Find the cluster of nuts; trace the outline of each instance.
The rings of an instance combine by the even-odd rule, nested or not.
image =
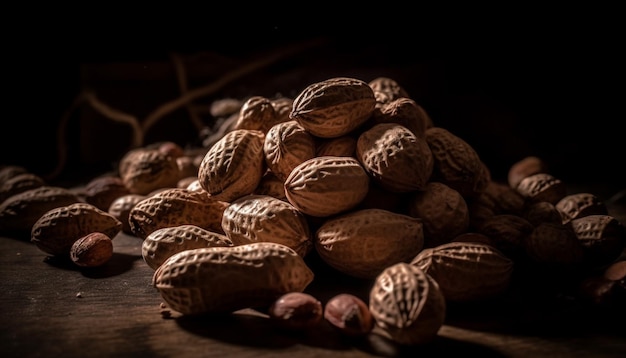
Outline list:
[[[79,265],[94,266],[107,262],[86,252],[91,248],[108,257],[113,248],[101,238],[114,238],[120,231],[142,238],[142,258],[155,271],[152,283],[169,307],[183,314],[224,313],[246,308],[264,309],[272,319],[291,328],[307,328],[323,318],[346,334],[359,335],[373,331],[401,344],[416,344],[430,341],[444,324],[447,304],[501,298],[517,280],[539,280],[552,274],[576,276],[582,297],[604,302],[626,292],[624,261],[620,258],[626,246],[626,230],[593,193],[568,194],[565,184],[551,175],[542,159],[529,156],[511,166],[506,184],[492,180],[489,169],[469,143],[449,131],[435,125],[425,110],[394,80],[382,76],[369,82],[343,76],[308,85],[295,99],[254,96],[234,107],[230,101],[220,112],[227,126],[198,152],[189,153],[170,141],[132,150],[120,160],[118,173],[96,178],[79,194],[25,177],[19,185],[16,172],[1,181],[0,229],[5,233],[26,234],[41,250],[52,255],[69,255]],[[372,282],[367,301],[349,293],[338,295],[324,305],[305,291],[315,277],[306,260],[313,255],[342,274]]]

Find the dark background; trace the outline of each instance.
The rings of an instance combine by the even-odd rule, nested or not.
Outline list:
[[[19,16],[13,31],[4,32],[4,90],[6,103],[0,139],[0,165],[18,164],[44,176],[58,167],[58,131],[60,119],[82,89],[91,88],[110,106],[142,119],[160,105],[180,95],[171,65],[171,53],[192,57],[200,52],[233,61],[207,61],[205,70],[195,62],[196,78],[190,77],[190,87],[205,85],[242,64],[317,38],[321,42],[229,83],[216,93],[196,102],[208,107],[213,100],[227,97],[242,98],[252,95],[285,95],[294,97],[310,83],[336,76],[352,76],[368,81],[380,76],[393,77],[431,116],[436,125],[449,129],[472,145],[491,170],[494,179],[505,180],[509,166],[528,155],[537,155],[547,162],[552,173],[569,184],[588,183],[601,188],[603,197],[625,188],[623,117],[623,25],[615,8],[534,9],[458,9],[433,13],[420,9],[398,7],[381,12],[374,8],[349,15],[345,13],[318,18],[316,13],[303,11],[281,14],[281,9],[267,5],[265,12],[246,18],[234,9],[217,11],[160,9],[158,15],[132,11],[86,11],[77,15],[47,16],[44,8],[37,15]],[[60,181],[83,178],[111,168],[130,144],[128,128],[99,117],[83,107],[72,115],[65,130],[68,156],[60,174],[49,180]],[[145,138],[146,142],[172,140],[184,145],[198,142],[198,134],[182,110],[164,118]]]

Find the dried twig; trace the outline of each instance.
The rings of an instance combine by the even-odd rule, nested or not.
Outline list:
[[[173,53],[171,56],[175,71],[178,81],[180,91],[183,96],[187,92],[188,88],[187,77],[185,67],[180,55]],[[205,125],[192,107],[190,102],[186,103],[187,111],[191,120],[198,131],[201,131]]]
[[[324,43],[323,39],[315,39],[310,41],[286,47],[271,53],[266,57],[251,62],[229,72],[208,85],[191,90],[187,90],[186,74],[181,60],[176,56],[172,57],[177,75],[181,92],[181,96],[160,106],[141,122],[136,117],[112,108],[104,103],[91,91],[83,91],[79,93],[62,117],[57,130],[57,148],[58,160],[57,165],[49,174],[45,175],[46,180],[52,180],[60,175],[67,162],[66,131],[67,124],[72,114],[83,102],[87,102],[94,109],[108,119],[129,124],[133,131],[133,147],[141,147],[144,143],[145,133],[163,117],[184,105],[186,105],[199,98],[213,94],[230,83],[240,78],[289,56]],[[191,120],[200,131],[205,126],[196,115],[192,108],[188,108]]]
[[[225,75],[208,85],[191,90],[185,93],[180,97],[172,101],[165,103],[149,114],[143,123],[142,128],[145,133],[164,116],[176,110],[182,106],[196,99],[213,94],[228,84],[244,76],[260,69],[268,66],[288,56],[319,45],[324,42],[320,39],[315,39],[308,42],[287,47],[275,52],[271,53],[265,58],[253,61],[225,74]]]

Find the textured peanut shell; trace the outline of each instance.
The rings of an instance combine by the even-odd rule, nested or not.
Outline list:
[[[108,213],[117,219],[122,223],[122,231],[127,234],[134,235],[130,226],[129,220],[130,212],[135,205],[148,197],[144,195],[134,194],[127,194],[119,197],[112,202],[107,211]]]
[[[178,165],[175,158],[162,152],[157,149],[150,149],[144,148],[134,150],[127,153],[120,162],[119,167],[120,176],[130,193],[136,194],[145,195],[162,188],[176,187],[177,182],[180,178]]]
[[[537,263],[551,267],[563,267],[577,265],[583,262],[584,258],[584,251],[583,246],[570,226],[552,223],[541,223],[535,227],[531,234],[522,242],[529,258]]]
[[[449,242],[458,235],[468,230],[469,226],[469,210],[466,202],[459,192],[442,183],[436,182],[428,182],[423,190],[415,192],[412,196],[408,204],[408,211],[409,215],[421,219],[423,224],[424,232],[424,243],[425,247],[432,247]]]
[[[186,224],[192,224],[207,230],[222,233],[221,222],[224,209],[228,206],[228,203],[217,200],[204,192],[192,191],[182,188],[171,188],[159,192],[137,203],[131,210],[129,214],[129,222],[131,230],[135,236],[144,239],[150,234],[158,229]]]
[[[253,96],[245,100],[239,112],[239,116],[233,128],[236,129],[240,129],[257,130],[265,133],[274,125],[281,122],[281,118],[277,116],[275,109],[270,99],[262,96]]]
[[[402,345],[414,345],[423,344],[433,341],[445,321],[446,311],[446,302],[444,296],[436,280],[416,266],[408,263],[398,263],[387,268],[375,278],[369,297],[369,309],[375,321],[374,333],[384,336]]]
[[[534,226],[527,220],[520,216],[512,214],[499,214],[491,217],[484,221],[478,231],[482,234],[486,235],[490,239],[493,246],[509,257],[513,258],[517,258],[523,255],[524,249],[524,242],[534,229]]]
[[[424,138],[426,129],[434,126],[432,120],[425,110],[411,98],[404,97],[400,97],[382,105],[379,110],[375,111],[367,124],[371,126],[381,123],[397,123],[407,128],[418,137]]]
[[[32,173],[21,173],[23,174],[18,174],[9,178],[3,182],[0,182],[0,204],[6,199],[14,195],[33,189],[46,185],[46,183],[44,179],[37,175]]]
[[[374,92],[385,93],[385,100],[381,103],[387,103],[396,99],[401,98],[408,98],[410,97],[408,93],[395,79],[383,76],[380,76],[368,82],[368,84]]]
[[[357,159],[350,157],[342,157],[327,156],[312,158],[296,166],[284,182],[286,196],[289,202],[299,210],[305,214],[317,217],[325,217],[344,212],[353,208],[363,200],[367,194],[369,186],[370,178],[361,164]]]
[[[157,230],[148,235],[142,243],[142,257],[149,267],[155,269],[163,263],[166,259],[175,254],[182,251],[192,249],[210,247],[222,247],[233,246],[232,242],[225,234],[210,231],[192,224],[182,224],[184,225],[162,228]]]
[[[224,210],[222,221],[222,230],[235,245],[239,245],[257,242],[272,242],[282,244],[291,248],[303,257],[309,253],[313,246],[312,235],[306,217],[290,203],[267,195],[248,195],[233,202]]]
[[[272,127],[267,131],[263,147],[267,167],[280,179],[284,181],[290,173],[295,167],[303,162],[316,156],[316,151],[315,142],[312,136],[296,121],[290,120],[290,121],[279,123]]]
[[[365,122],[373,113],[376,103],[373,90],[367,83],[359,79],[344,77],[337,77],[309,85],[294,99],[292,112],[289,119],[296,120],[313,135],[322,138],[334,138],[350,133]]]
[[[363,209],[340,215],[327,220],[316,231],[314,240],[317,253],[328,265],[345,274],[360,278],[373,279],[387,267],[399,262],[408,262],[423,248],[424,244],[423,226],[421,220],[410,216],[396,213],[381,209]]]
[[[427,129],[425,137],[433,155],[434,163],[433,175],[430,180],[441,182],[456,190],[465,198],[472,198],[479,195],[483,192],[489,181],[489,176],[482,161],[477,153],[471,145],[461,138],[448,130],[440,127],[432,127]]]
[[[293,107],[293,99],[288,97],[277,97],[279,98],[270,99],[271,105],[273,106],[278,123],[288,121],[290,120],[289,116]]]
[[[521,180],[516,189],[521,195],[525,197],[527,201],[533,203],[533,202],[546,201],[556,206],[556,204],[567,195],[567,188],[564,182],[550,174],[544,173],[539,173],[537,174],[531,175]]]
[[[416,257],[412,259],[411,264],[418,267],[437,281],[446,300],[450,302],[465,302],[478,301],[495,297],[503,293],[510,285],[514,265],[513,261],[491,245],[469,242],[454,241],[449,243],[422,250]]]
[[[368,174],[385,189],[395,192],[409,192],[423,189],[430,178],[433,171],[434,163],[433,157],[428,144],[423,138],[419,138],[407,128],[395,123],[381,123],[363,132],[358,138],[357,142],[356,155]]]
[[[555,205],[556,208],[562,216],[563,223],[567,223],[574,219],[585,216],[592,215],[608,215],[608,210],[604,203],[595,195],[591,193],[577,193],[568,195],[559,200]]]
[[[108,211],[109,208],[113,201],[122,196],[130,194],[130,190],[125,185],[123,180],[117,176],[112,176],[103,176],[94,178],[87,183],[84,189],[85,197],[85,201],[104,211]]]
[[[79,239],[94,232],[100,232],[113,239],[122,230],[122,223],[117,219],[106,212],[88,203],[75,203],[65,206],[56,208],[49,211],[42,215],[32,227],[31,240],[40,250],[55,256],[69,256],[72,245]]]
[[[199,167],[198,178],[201,187],[217,200],[229,202],[245,195],[252,193],[259,183],[266,169],[265,158],[263,151],[265,136],[263,132],[255,130],[239,129],[227,133],[210,148],[205,155]]]
[[[620,257],[626,247],[626,229],[621,222],[611,215],[605,214],[596,214],[594,215],[588,215],[573,219],[570,222],[572,229],[582,246],[584,251],[585,261],[588,265],[597,267],[607,265]]]
[[[267,242],[261,242],[229,247],[216,247],[187,250],[173,255],[154,271],[152,283],[169,307],[183,314],[227,313],[246,308],[268,307],[283,294],[291,292],[302,292],[313,281],[314,275],[301,256],[285,245]]]
[[[4,200],[0,205],[0,231],[5,234],[17,237],[17,238],[30,240],[30,236],[32,227],[35,223],[43,214],[52,209],[64,206],[82,201],[76,193],[65,188],[53,186],[44,185],[12,196]]]

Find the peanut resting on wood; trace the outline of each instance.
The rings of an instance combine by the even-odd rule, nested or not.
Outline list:
[[[215,247],[186,250],[169,257],[154,273],[152,284],[160,293],[162,297],[171,308],[183,314],[226,313],[246,308],[256,308],[269,306],[284,294],[295,291],[302,292],[313,280],[314,274],[301,257],[293,249],[281,244],[265,242],[229,247]]]

